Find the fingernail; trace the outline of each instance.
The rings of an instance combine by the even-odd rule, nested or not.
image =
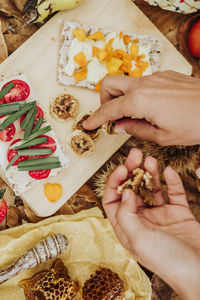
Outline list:
[[[129,190],[127,189],[125,189],[122,196],[122,201],[124,201],[128,200],[129,196]]]
[[[114,133],[121,134],[126,134],[126,133],[125,129],[121,127],[115,126],[114,129]]]
[[[85,129],[85,122],[86,122],[85,120],[82,124]]]

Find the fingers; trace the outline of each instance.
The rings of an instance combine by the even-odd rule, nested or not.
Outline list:
[[[156,204],[156,206],[160,206],[164,204],[165,202],[163,196],[162,197],[161,187],[158,170],[157,161],[155,158],[151,157],[147,157],[145,160],[144,165],[145,170],[149,172],[151,174],[155,185],[153,195],[154,193],[154,197]]]
[[[117,188],[122,182],[126,180],[128,173],[127,169],[124,165],[120,165],[122,166],[117,167],[108,179],[103,197],[103,201],[102,201],[104,209],[108,218],[110,219],[111,223],[115,221],[115,215],[120,203],[121,196],[117,192]]]
[[[129,118],[131,119],[125,119],[118,121],[116,125],[115,126],[114,131],[117,133],[126,133],[138,138],[149,141],[153,141],[156,142],[158,138],[158,129],[150,123],[144,120],[137,119],[133,119]]]
[[[83,124],[84,128],[88,130],[92,130],[111,120],[116,120],[122,118],[126,116],[131,116],[128,114],[131,114],[130,109],[126,96],[121,96],[100,106]]]
[[[170,204],[174,204],[181,205],[188,207],[188,204],[184,188],[180,177],[171,167],[167,167],[164,172],[164,176],[166,181],[167,186],[167,190],[169,201]]]
[[[133,170],[134,169],[140,167],[140,164],[141,166],[143,156],[141,151],[138,149],[135,148],[131,149],[126,160],[125,164],[126,168],[127,166],[128,172],[132,172]]]
[[[138,78],[133,78],[135,79],[126,76],[112,75],[108,75],[102,80],[101,85],[100,95],[101,103],[103,104],[116,97],[122,96],[123,95],[131,90],[138,82]]]

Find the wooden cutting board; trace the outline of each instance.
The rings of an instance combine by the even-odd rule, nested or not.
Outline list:
[[[21,195],[24,200],[38,216],[47,216],[51,215],[59,209],[108,159],[128,138],[128,136],[110,136],[103,133],[95,143],[95,151],[91,156],[84,158],[80,158],[71,152],[68,146],[67,139],[67,135],[71,132],[73,125],[73,121],[60,122],[51,118],[49,112],[49,104],[56,95],[68,92],[80,100],[80,114],[95,110],[99,105],[99,94],[94,91],[73,87],[64,87],[57,83],[57,72],[58,56],[60,44],[60,35],[63,21],[66,20],[110,28],[116,30],[139,34],[145,34],[159,38],[164,43],[164,51],[161,66],[161,70],[169,69],[181,72],[185,74],[191,74],[192,69],[188,63],[170,43],[132,2],[131,0],[84,0],[82,4],[77,8],[72,10],[58,13],[39,30],[26,42],[5,61],[0,66],[0,74],[7,77],[20,72],[25,73],[38,97],[39,104],[45,112],[46,118],[51,124],[61,142],[66,148],[71,160],[69,168],[65,170],[58,176],[47,179],[46,182],[59,183],[63,185],[63,197],[56,203],[51,203],[45,198],[44,191],[44,183],[40,183],[36,185],[28,191]]]

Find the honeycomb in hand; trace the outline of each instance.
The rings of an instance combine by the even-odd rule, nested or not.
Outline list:
[[[31,278],[22,280],[19,283],[20,286],[24,288],[24,292],[27,300],[73,300],[76,295],[79,289],[79,285],[77,281],[72,281],[69,276],[66,268],[63,263],[60,259],[56,259],[51,268],[50,271],[43,271],[36,274]]]
[[[124,293],[124,286],[123,282],[116,273],[113,272],[109,269],[105,268],[101,268],[94,273],[90,276],[90,277],[84,284],[82,291],[82,298],[85,300],[119,300],[123,299]]]
[[[153,193],[154,186],[154,182],[152,177],[150,173],[140,168],[136,168],[138,169],[133,170],[132,177],[128,179],[122,184],[118,187],[117,192],[122,195],[124,190],[127,189],[131,189],[142,197],[145,203],[150,206],[154,206],[155,205],[155,201]]]

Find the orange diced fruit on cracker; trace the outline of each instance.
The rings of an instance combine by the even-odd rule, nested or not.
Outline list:
[[[102,32],[100,31],[98,31],[93,34],[87,37],[88,39],[97,40],[95,41],[100,40],[105,41],[105,38]]]
[[[92,48],[92,56],[94,57],[98,55],[100,49],[98,47],[94,46]]]
[[[109,50],[107,51],[112,51],[112,46],[114,39],[115,38],[113,38],[109,40],[105,47],[105,49]]]
[[[136,68],[138,69],[135,69],[129,72],[129,76],[134,77],[140,77],[144,74],[143,73],[142,69]]]
[[[86,66],[87,64],[87,60],[85,55],[84,52],[79,52],[78,54],[74,56],[74,60],[79,66],[80,67],[82,68]]]
[[[84,29],[82,28],[77,28],[73,30],[73,35],[78,39],[82,41],[85,41],[86,38]]]
[[[76,81],[79,82],[83,80],[87,77],[88,71],[88,69],[86,68],[84,68],[80,70],[76,72],[75,71],[73,75]]]
[[[132,56],[135,57],[137,57],[139,48],[139,46],[132,43],[130,47],[130,51]]]
[[[144,71],[148,68],[149,64],[147,61],[143,61],[139,60],[140,61],[136,61],[135,66],[138,68],[142,69]]]
[[[119,69],[125,73],[129,73],[131,71],[132,65],[131,60],[125,59],[124,58],[123,63],[120,67],[121,68]]]
[[[129,44],[131,39],[129,35],[124,35],[123,38],[124,44],[128,45]]]
[[[120,32],[119,37],[119,39],[121,39],[123,35],[123,32]]]
[[[122,64],[123,63],[122,60],[116,57],[112,57],[106,64],[107,69],[109,73],[117,72]]]
[[[99,52],[97,56],[98,56],[99,62],[101,62],[105,61],[107,53],[106,50],[102,49],[99,49]]]

